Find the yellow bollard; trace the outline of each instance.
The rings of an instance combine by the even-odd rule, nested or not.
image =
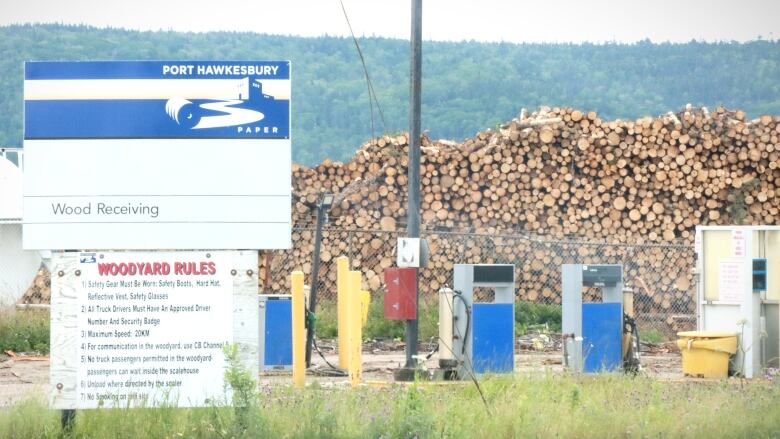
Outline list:
[[[291,275],[292,309],[292,331],[293,383],[294,387],[302,389],[305,385],[305,346],[306,340],[304,294],[304,274],[300,271],[295,271]]]
[[[339,367],[343,369],[348,369],[349,347],[348,330],[349,326],[347,316],[347,310],[348,302],[347,302],[349,263],[349,259],[345,256],[337,257],[337,310],[338,342]]]
[[[362,328],[361,283],[361,273],[358,271],[349,271],[348,286],[348,314],[347,318],[349,325],[349,379],[352,386],[356,386],[360,384],[362,376]]]

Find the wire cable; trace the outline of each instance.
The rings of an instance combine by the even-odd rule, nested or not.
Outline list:
[[[362,51],[353,30],[346,10],[342,0],[340,0],[340,3],[344,17],[346,21],[355,46],[359,56],[363,69],[367,85],[370,108],[371,134],[372,142],[375,138],[374,115],[373,106],[375,101],[382,122],[383,132],[387,132],[387,128],[383,112],[380,105],[370,77]]]
[[[454,291],[453,298],[457,297],[463,303],[467,318],[465,334],[463,339],[464,341],[462,345],[462,354],[465,354],[466,343],[465,340],[469,335],[471,323],[471,311],[464,297],[463,296],[461,291]],[[454,315],[454,309],[453,312]]]
[[[462,341],[462,355],[465,360],[467,372],[475,386],[483,402],[485,409],[488,414],[491,414],[489,405],[477,378],[473,370],[473,364],[470,357],[465,349],[466,340],[462,335],[457,325],[453,325],[453,329],[458,332],[458,336]],[[470,311],[466,302],[462,295],[462,291],[456,290],[453,293],[453,297],[459,296],[465,307],[468,319],[467,320],[466,334],[468,334],[471,323]],[[453,316],[455,315],[454,310],[454,299],[452,304],[448,303],[451,312]],[[450,348],[450,352],[457,358],[457,355]]]
[[[316,337],[313,337],[313,345],[318,354],[329,368],[330,369],[320,369],[316,370],[316,373],[329,376],[337,376],[339,377],[348,376],[348,373],[342,369],[335,366],[327,360],[322,351],[317,344]]]

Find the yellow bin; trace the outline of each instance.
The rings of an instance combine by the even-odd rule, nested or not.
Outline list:
[[[726,378],[728,374],[729,357],[737,352],[737,334],[728,332],[700,331],[678,332],[677,345],[682,354],[682,365],[684,375],[688,376],[710,378]]]

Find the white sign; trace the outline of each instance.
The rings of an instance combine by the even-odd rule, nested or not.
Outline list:
[[[731,231],[732,256],[737,257],[745,257],[745,252],[746,240],[745,231],[741,229],[735,229]]]
[[[721,302],[736,303],[741,303],[744,299],[744,292],[746,287],[745,272],[745,262],[741,259],[734,258],[721,260],[719,266],[719,299]]]
[[[25,64],[25,98],[24,249],[285,249],[291,246],[290,64],[286,61],[220,62],[121,61],[117,62],[33,62]]]
[[[224,380],[225,364],[223,346],[234,342],[234,312],[237,305],[234,298],[234,276],[246,274],[233,272],[233,252],[195,252],[99,253],[77,253],[78,259],[71,262],[74,276],[59,278],[68,263],[58,263],[53,276],[52,351],[52,378],[54,407],[63,389],[63,371],[75,370],[75,408],[124,407],[167,405],[188,407],[208,405],[211,399],[225,399]],[[74,327],[59,321],[67,312],[67,299],[75,304]],[[74,340],[55,345],[56,335],[67,338],[67,334],[75,335]],[[69,359],[68,346],[75,342],[74,356]],[[254,321],[258,317],[254,305]]]
[[[413,267],[418,268],[420,265],[420,238],[413,238],[399,237],[397,243],[397,267]]]

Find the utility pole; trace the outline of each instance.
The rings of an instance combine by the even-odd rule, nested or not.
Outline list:
[[[413,238],[420,238],[420,152],[421,106],[422,30],[422,0],[412,0],[411,23],[411,57],[410,64],[411,68],[410,85],[410,123],[408,163],[408,196],[407,219],[407,236]],[[406,358],[405,368],[407,372],[415,370],[417,366],[413,357],[417,353],[418,335],[418,321],[416,317],[414,320],[406,320],[406,344],[405,350]],[[416,302],[417,316],[419,309],[419,268],[415,279],[418,289]]]

